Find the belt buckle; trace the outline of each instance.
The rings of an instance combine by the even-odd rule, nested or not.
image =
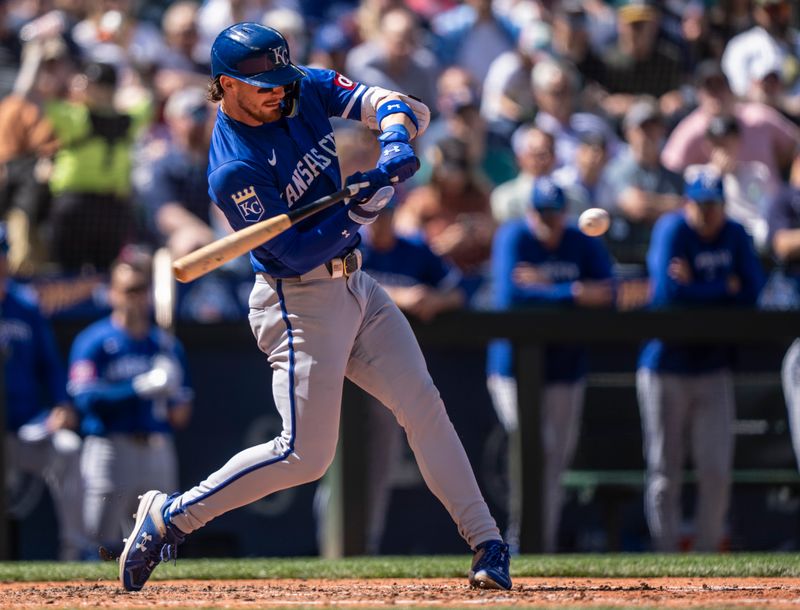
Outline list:
[[[361,261],[360,258],[360,250],[354,250],[346,256],[343,259],[344,266],[343,273],[345,277],[349,277],[353,273],[359,269]]]

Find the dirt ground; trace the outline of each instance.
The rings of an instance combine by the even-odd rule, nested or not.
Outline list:
[[[440,607],[509,606],[579,608],[589,607],[710,608],[800,608],[800,579],[711,579],[669,578],[647,579],[517,578],[512,591],[485,591],[469,589],[464,579],[285,580],[209,581],[154,581],[139,593],[125,593],[114,581],[37,583],[0,583],[0,608],[113,608],[271,608],[296,606],[377,607],[387,606]]]

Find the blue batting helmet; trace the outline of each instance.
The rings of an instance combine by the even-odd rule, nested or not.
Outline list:
[[[221,32],[214,41],[211,51],[211,61],[212,77],[216,78],[223,74],[254,86],[263,88],[284,87],[286,91],[283,110],[285,116],[293,116],[297,110],[297,99],[299,95],[299,82],[307,73],[291,62],[288,45],[282,34],[273,28],[250,22],[244,22],[232,25]]]

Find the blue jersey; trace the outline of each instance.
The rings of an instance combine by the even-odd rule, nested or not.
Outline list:
[[[576,280],[606,280],[612,277],[610,258],[601,240],[587,236],[572,226],[567,226],[558,247],[552,251],[546,249],[534,235],[526,218],[509,222],[500,227],[494,239],[492,259],[492,271],[494,283],[494,305],[496,309],[505,310],[521,306],[544,305],[573,306],[572,285]],[[574,382],[584,376],[587,368],[586,348],[570,346],[566,347],[555,346],[546,348],[545,380],[549,382]],[[489,374],[514,375],[511,341],[493,341],[489,348],[487,366]],[[519,285],[512,280],[513,270],[520,263],[530,263],[549,278],[549,284]]]
[[[750,237],[741,225],[728,219],[719,234],[713,241],[703,241],[687,223],[683,212],[674,212],[662,216],[654,226],[647,262],[653,293],[651,306],[655,308],[675,306],[691,307],[714,306],[754,306],[764,282],[764,276]],[[731,348],[723,346],[669,345],[660,340],[650,340],[643,349],[639,361],[639,367],[662,372],[699,374],[732,366]],[[692,282],[687,285],[680,284],[668,276],[668,266],[673,258],[685,259],[691,268]],[[741,281],[741,291],[735,295],[728,294],[728,280],[733,274]]]
[[[103,436],[112,433],[129,433],[171,432],[167,419],[168,408],[192,400],[192,391],[188,376],[184,351],[179,342],[157,327],[153,327],[144,339],[136,339],[114,324],[110,316],[90,325],[76,337],[71,350],[68,388],[76,407],[82,413],[82,432],[87,435]],[[134,391],[131,381],[134,377],[151,369],[153,356],[164,354],[175,358],[181,365],[184,375],[182,388],[171,399],[141,399]]]
[[[49,323],[44,319],[36,305],[28,299],[18,287],[9,281],[1,306],[0,331],[0,341],[5,357],[4,378],[6,397],[6,423],[8,431],[16,431],[23,425],[43,413],[45,409],[67,400],[66,381],[63,368]]]
[[[462,278],[458,270],[449,266],[442,258],[438,256],[423,242],[397,236],[394,246],[390,250],[380,251],[375,249],[370,245],[369,240],[365,240],[360,247],[363,258],[362,268],[366,271],[383,286],[408,287],[421,284],[445,290],[458,286]]]
[[[233,229],[238,230],[270,217],[284,213],[339,190],[342,184],[330,117],[361,119],[361,97],[366,87],[329,70],[306,68],[307,76],[300,80],[299,110],[295,118],[284,118],[257,126],[248,126],[231,118],[219,109],[209,152],[208,180],[210,197],[222,209]],[[358,224],[349,218],[344,204],[340,203],[307,219],[251,252],[253,269],[279,278],[301,275],[334,257],[343,255],[359,244]]]

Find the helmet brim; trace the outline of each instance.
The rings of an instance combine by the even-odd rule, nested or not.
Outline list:
[[[306,76],[306,72],[293,64],[289,64],[283,67],[252,75],[229,75],[236,79],[256,87],[265,88],[271,88],[288,85],[301,79]]]

